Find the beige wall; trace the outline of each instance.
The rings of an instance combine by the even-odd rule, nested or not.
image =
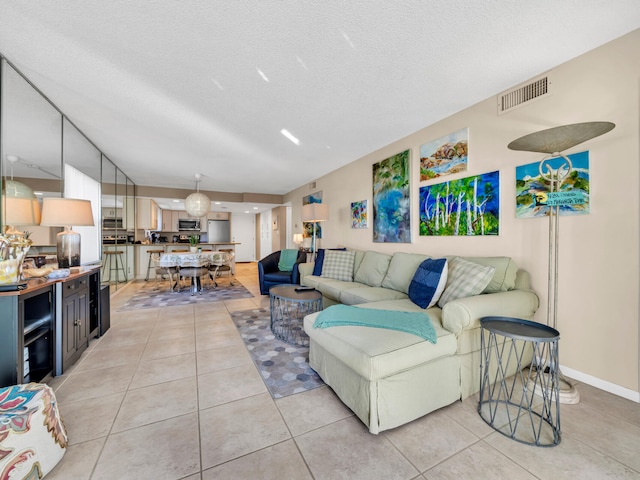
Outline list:
[[[541,298],[541,308],[535,318],[546,323],[548,236],[548,219],[515,219],[515,166],[541,160],[542,154],[508,151],[507,144],[520,136],[554,126],[589,121],[613,121],[617,127],[607,134],[572,149],[568,153],[590,150],[591,214],[560,218],[559,303],[558,328],[561,332],[560,359],[565,374],[635,400],[639,401],[638,312],[639,273],[639,110],[640,34],[639,30],[551,70],[553,94],[498,117],[495,96],[355,161],[347,166],[318,179],[314,190],[305,185],[286,195],[284,200],[292,205],[293,233],[301,232],[300,211],[303,196],[322,189],[324,202],[330,205],[330,221],[324,223],[322,246],[344,246],[390,253],[397,250],[428,253],[435,256],[445,254],[510,256],[531,274],[533,287]],[[455,179],[496,170],[500,171],[501,221],[499,237],[419,237],[418,232],[419,149],[421,144],[464,127],[469,127],[469,164],[467,173],[452,175],[446,179]],[[371,165],[408,148],[412,150],[412,244],[373,244],[371,229],[350,229],[350,202],[367,199],[371,215]]]

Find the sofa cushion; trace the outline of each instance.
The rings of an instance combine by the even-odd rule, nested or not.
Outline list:
[[[386,300],[394,300],[407,298],[407,295],[398,291],[381,287],[370,287],[354,282],[354,284],[359,286],[356,288],[350,288],[339,293],[339,302],[348,305],[356,305],[368,302],[374,302]]]
[[[374,287],[380,287],[388,269],[391,258],[391,255],[372,251],[366,251],[361,263],[356,271],[354,278],[354,281]]]
[[[315,256],[314,264],[313,275],[321,276],[324,262],[325,253],[326,249],[318,249],[316,253],[316,258]],[[345,248],[331,249],[334,250],[339,250],[343,251],[347,249]]]
[[[418,267],[410,284],[408,294],[410,299],[419,306],[426,309],[436,304],[444,290],[447,279],[447,260],[443,258],[439,259],[426,259]]]
[[[354,282],[347,282],[333,279],[326,277],[306,276],[304,279],[304,285],[313,287],[325,296],[337,301],[339,301],[341,293],[349,289],[366,287],[365,285]]]
[[[432,321],[437,337],[437,343],[433,344],[414,335],[404,332],[357,326],[346,326],[323,329],[314,329],[313,324],[319,312],[304,317],[304,328],[307,333],[311,332],[314,341],[365,379],[370,380],[387,377],[401,371],[413,368],[417,365],[455,354],[457,344],[455,336],[441,327],[439,322]]]
[[[510,257],[463,257],[464,259],[477,264],[494,267],[495,271],[491,280],[483,292],[484,293],[493,293],[512,290],[515,288],[516,276],[518,270],[517,266]]]
[[[389,268],[382,283],[382,287],[391,289],[408,294],[408,289],[415,272],[420,264],[431,256],[426,255],[400,252],[395,252],[390,262]]]
[[[355,251],[336,251],[330,250],[325,252],[324,262],[321,276],[344,281],[353,281],[353,268],[355,255]]]
[[[438,302],[438,304],[441,308],[449,302],[456,299],[480,294],[484,290],[491,280],[494,274],[495,268],[467,261],[459,257],[455,257],[449,263],[447,283],[445,289]]]

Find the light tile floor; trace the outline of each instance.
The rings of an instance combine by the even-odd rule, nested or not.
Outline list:
[[[563,434],[561,445],[550,448],[526,446],[503,436],[487,426],[477,413],[477,396],[455,403],[404,426],[373,436],[327,386],[274,401],[268,393],[230,318],[229,312],[269,305],[268,298],[259,296],[256,264],[238,264],[236,278],[255,294],[254,298],[192,306],[119,312],[119,307],[135,292],[139,283],[120,288],[111,300],[111,328],[102,338],[93,340],[81,359],[63,376],[52,379],[71,444],[61,463],[47,476],[48,480],[114,479],[193,480],[234,479],[385,479],[571,479],[640,479],[640,405],[585,385],[580,385],[581,403],[560,408]]]

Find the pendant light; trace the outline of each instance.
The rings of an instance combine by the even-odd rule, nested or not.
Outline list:
[[[205,215],[209,212],[211,203],[209,199],[206,195],[199,192],[199,183],[201,178],[201,174],[195,174],[196,184],[196,192],[189,195],[185,200],[185,209],[190,216],[197,217],[201,217]]]

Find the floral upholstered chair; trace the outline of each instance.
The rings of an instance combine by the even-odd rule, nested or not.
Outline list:
[[[53,391],[47,384],[30,383],[0,388],[0,480],[34,480],[42,478],[53,469],[62,458],[65,453],[68,441],[66,432],[59,413],[55,396]]]

